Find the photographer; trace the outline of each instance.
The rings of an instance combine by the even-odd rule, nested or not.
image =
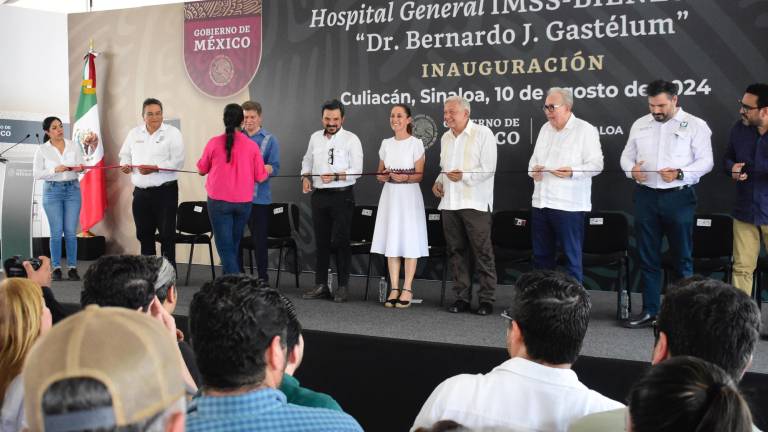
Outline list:
[[[46,307],[50,310],[53,324],[55,324],[70,315],[66,310],[56,299],[50,287],[51,283],[51,263],[49,257],[41,256],[36,259],[33,258],[22,262],[20,258],[18,256],[5,260],[4,265],[5,274],[7,278],[15,277],[26,278],[40,286]]]

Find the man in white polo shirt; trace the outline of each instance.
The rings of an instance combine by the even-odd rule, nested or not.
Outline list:
[[[511,306],[502,315],[509,323],[506,335],[506,346],[511,358],[485,375],[457,375],[441,383],[428,398],[415,420],[412,430],[422,427],[429,427],[439,420],[452,420],[469,429],[492,428],[520,431],[565,431],[571,421],[592,413],[622,408],[622,404],[589,389],[581,383],[571,367],[579,354],[589,321],[590,299],[584,287],[569,275],[548,270],[539,270],[522,275],[517,281]]]
[[[455,302],[448,308],[449,312],[456,313],[468,311],[470,307],[472,280],[468,265],[469,255],[474,256],[474,269],[479,279],[480,287],[477,292],[480,307],[475,312],[480,315],[487,315],[493,312],[494,295],[497,279],[494,254],[491,239],[491,219],[493,207],[493,191],[497,157],[497,145],[494,133],[487,127],[470,121],[470,103],[458,95],[446,99],[444,105],[444,120],[449,129],[441,137],[440,167],[442,173],[438,176],[432,189],[434,195],[441,199],[439,208],[442,212],[443,226],[449,259],[454,281]]]
[[[583,278],[582,263],[585,212],[591,211],[591,179],[603,170],[603,158],[597,129],[587,122],[576,117],[572,111],[573,95],[571,90],[553,86],[548,92],[543,109],[548,121],[541,127],[528,168],[529,174],[534,179],[534,190],[532,198],[532,221],[533,263],[535,268],[554,269],[556,265],[557,244],[562,245],[568,273],[581,282]]]
[[[134,186],[132,209],[138,239],[140,243],[142,255],[156,255],[155,232],[157,231],[161,245],[161,253],[175,266],[176,211],[178,204],[178,192],[177,173],[163,169],[177,170],[182,168],[184,163],[184,148],[181,132],[176,127],[163,123],[163,108],[160,100],[149,98],[143,102],[142,115],[145,124],[131,129],[125,140],[119,154],[121,171],[126,174],[131,174],[131,180]]]

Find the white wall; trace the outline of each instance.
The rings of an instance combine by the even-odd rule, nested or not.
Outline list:
[[[69,121],[69,77],[67,19],[67,14],[40,11],[3,5],[0,9],[0,74],[0,112],[11,113],[51,113],[66,117],[65,123]]]

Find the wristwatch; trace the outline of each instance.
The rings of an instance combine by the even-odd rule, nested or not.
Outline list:
[[[677,175],[676,179],[679,180],[683,180],[684,178],[684,173],[682,169],[677,169]]]
[[[338,173],[334,173],[334,181],[339,181],[339,175]]]

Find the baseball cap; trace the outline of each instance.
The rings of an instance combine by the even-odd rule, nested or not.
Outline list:
[[[60,322],[36,343],[28,356],[22,373],[25,393],[25,409],[30,431],[93,429],[129,425],[149,418],[170,406],[186,393],[181,371],[181,358],[173,338],[160,322],[143,313],[123,308],[89,305],[86,309]],[[69,378],[91,378],[103,384],[111,396],[112,406],[54,415],[44,415],[42,408],[43,395],[52,383]]]

